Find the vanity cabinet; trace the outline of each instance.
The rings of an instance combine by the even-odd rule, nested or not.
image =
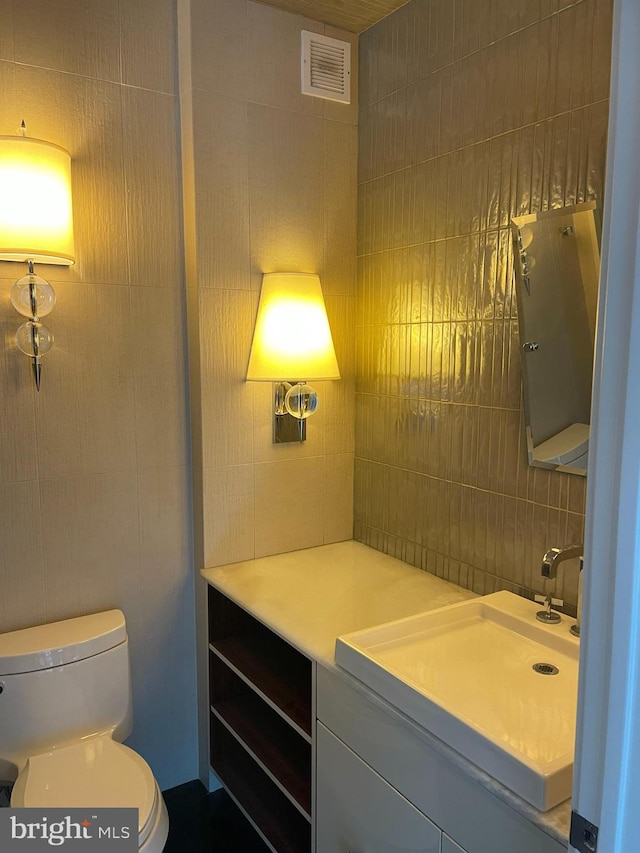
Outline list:
[[[318,797],[317,820],[318,853],[329,853],[330,847],[320,848],[320,840],[334,829],[325,830],[324,824],[333,822],[321,796],[321,789],[332,784],[343,789],[337,769],[332,783],[322,779],[329,771],[324,750],[331,748],[331,755],[342,754],[342,764],[353,767],[356,759],[362,778],[368,770],[368,788],[376,791],[376,806],[370,810],[355,800],[348,803],[343,791],[338,839],[349,836],[342,826],[349,826],[358,842],[353,844],[352,850],[369,850],[382,853],[385,846],[360,844],[357,834],[363,823],[364,814],[368,815],[367,838],[378,839],[387,815],[410,814],[415,818],[411,826],[422,827],[421,841],[428,845],[434,828],[445,853],[564,853],[566,848],[457,767],[452,760],[436,747],[432,738],[398,712],[388,703],[346,674],[317,665],[318,769]],[[341,751],[323,735],[324,730],[341,744]],[[336,846],[334,850],[347,851],[351,848]],[[414,811],[403,811],[409,805]]]
[[[441,833],[438,828],[326,728],[321,722],[317,725],[317,853],[350,853],[355,850],[370,853],[388,853],[392,850],[410,850],[416,853],[441,853]]]
[[[441,853],[468,853],[455,842],[447,835],[444,832],[442,835],[442,840]]]
[[[269,561],[269,596],[256,602],[254,562],[230,571],[208,569],[209,645],[210,762],[213,771],[273,853],[385,853],[400,849],[429,853],[564,853],[567,847],[536,822],[535,812],[528,816],[518,800],[512,808],[503,792],[496,793],[483,773],[473,778],[473,766],[395,709],[392,695],[381,697],[328,660],[335,637],[346,630],[331,608],[334,597],[350,591],[333,588],[327,601],[320,596],[326,585],[326,566],[318,574],[317,587],[303,598],[292,593],[281,577],[279,585],[273,581],[274,560]],[[307,602],[313,602],[314,616],[305,621]],[[361,588],[349,577],[349,589]]]
[[[314,663],[212,586],[208,586],[209,636],[210,760],[212,769],[271,850],[277,853],[309,853],[312,848],[312,803]]]

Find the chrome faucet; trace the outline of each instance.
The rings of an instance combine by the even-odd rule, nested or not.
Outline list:
[[[544,578],[554,579],[557,577],[557,568],[560,563],[566,560],[583,556],[584,545],[579,545],[572,545],[561,549],[553,547],[546,552],[543,558],[541,566],[541,573]]]
[[[543,577],[553,579],[557,578],[557,569],[559,564],[565,560],[580,557],[580,568],[578,594],[577,619],[576,624],[571,626],[571,633],[579,637],[581,629],[582,593],[582,582],[584,562],[583,554],[584,546],[582,544],[568,546],[561,549],[553,547],[546,552],[543,558],[541,566],[541,573]],[[540,621],[547,622],[555,621],[551,612],[551,600],[548,596],[547,610],[538,612],[537,617]]]

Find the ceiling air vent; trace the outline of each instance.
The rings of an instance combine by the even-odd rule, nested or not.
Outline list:
[[[312,32],[302,30],[302,93],[345,103],[350,103],[350,44],[345,42]]]

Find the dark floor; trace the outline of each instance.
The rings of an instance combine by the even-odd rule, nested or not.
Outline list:
[[[163,792],[169,815],[170,829],[164,853],[265,853],[268,849],[225,791],[221,790],[208,794],[200,781],[193,781]]]

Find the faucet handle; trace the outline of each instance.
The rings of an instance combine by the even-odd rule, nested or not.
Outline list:
[[[549,594],[545,596],[536,594],[534,598],[536,602],[544,604],[546,609],[536,612],[536,619],[546,624],[556,624],[560,622],[561,618],[560,614],[552,611],[552,606],[561,607],[564,603],[562,599],[554,598]]]

